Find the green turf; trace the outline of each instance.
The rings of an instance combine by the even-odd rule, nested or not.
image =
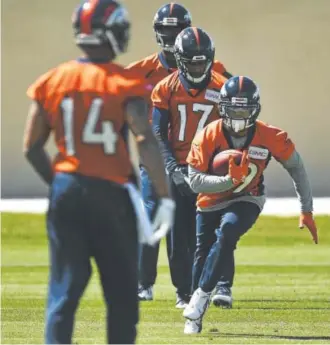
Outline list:
[[[183,331],[184,319],[179,311],[174,308],[175,299],[174,290],[170,282],[164,245],[161,250],[158,279],[155,288],[155,301],[141,303],[141,319],[138,339],[138,343],[237,343],[293,343],[297,344],[318,343],[330,343],[330,217],[317,217],[320,235],[320,244],[316,246],[312,243],[308,231],[297,230],[297,218],[261,217],[256,226],[242,239],[236,252],[236,260],[237,266],[234,293],[234,310],[222,310],[211,306],[205,317],[203,333],[197,336],[184,336]],[[1,253],[2,265],[2,306],[1,343],[43,343],[44,310],[48,269],[48,255],[43,216],[32,215],[2,214],[2,249]],[[104,307],[96,274],[94,274],[83,299],[78,313],[74,341],[78,343],[105,343]]]

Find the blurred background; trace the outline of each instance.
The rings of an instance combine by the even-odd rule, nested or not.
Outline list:
[[[203,1],[185,0],[180,2],[192,12],[193,25],[202,27],[213,37],[216,47],[216,58],[222,62],[230,73],[248,75],[260,85],[262,109],[260,119],[287,130],[305,161],[315,196],[330,196],[329,172],[330,168],[330,141],[328,132],[330,127],[329,99],[330,81],[330,0],[209,0]],[[48,189],[27,164],[22,154],[22,135],[29,103],[26,93],[27,87],[42,73],[64,61],[76,58],[80,54],[73,42],[70,16],[78,0],[51,1],[47,0],[2,0],[1,30],[2,34],[2,105],[1,147],[2,163],[1,167],[2,181],[1,188],[2,198],[19,197],[45,197]],[[152,19],[157,9],[167,1],[159,0],[127,0],[123,2],[128,8],[132,22],[132,37],[128,52],[117,61],[125,65],[158,50],[152,27]],[[294,190],[289,177],[279,164],[272,162],[266,173],[266,183],[269,197],[294,196]],[[49,150],[54,153],[54,147],[50,142]]]

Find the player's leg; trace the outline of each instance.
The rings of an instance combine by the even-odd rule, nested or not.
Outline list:
[[[46,321],[45,340],[48,344],[71,343],[73,330],[75,313],[80,299],[89,280],[91,274],[90,255],[89,243],[84,225],[84,218],[85,212],[82,197],[82,190],[75,176],[68,174],[57,174],[54,179],[50,194],[49,203],[49,209],[47,215],[47,227],[50,255],[50,273],[48,287],[48,297],[46,317]]]
[[[215,212],[197,212],[196,219],[196,248],[193,267],[192,288],[193,293],[198,287],[198,284],[201,276],[205,261],[210,250],[212,246],[216,239],[214,232],[214,230],[219,222],[220,215],[219,210]],[[184,332],[186,334],[196,334],[202,332],[202,316],[195,320],[187,319],[185,323]],[[205,296],[209,299],[209,293]],[[208,299],[207,302],[208,305]]]
[[[157,266],[159,250],[159,245],[154,246],[145,245],[141,245],[140,249],[139,264],[139,280],[140,286],[138,295],[140,300],[153,300],[153,286],[155,282],[157,274]],[[150,218],[152,218],[154,214],[156,207],[156,203],[157,197],[153,187],[150,179],[144,167],[141,167],[140,170],[141,184],[142,196],[145,207]]]
[[[215,231],[217,239],[211,249],[206,261],[199,285],[205,292],[213,290],[227,263],[227,259],[232,257],[233,253],[236,248],[236,245],[241,236],[249,230],[258,218],[260,212],[260,208],[256,204],[248,202],[236,202],[222,211],[222,217],[220,225]]]
[[[212,301],[215,306],[225,308],[232,308],[233,300],[232,293],[232,289],[235,271],[235,265],[234,252],[232,253],[228,253],[228,256],[226,260],[226,264],[223,268],[222,275],[216,286],[215,291],[212,297]]]
[[[108,186],[104,186],[98,191],[93,192],[94,196],[90,197],[91,207],[94,213],[94,218],[90,229],[92,237],[93,247],[93,253],[99,272],[107,310],[107,326],[108,342],[118,344],[129,344],[135,342],[136,334],[136,327],[138,320],[138,298],[137,294],[138,286],[138,253],[136,216],[132,204],[131,200],[126,189],[115,185]],[[97,198],[103,201],[100,203],[96,203]]]
[[[240,237],[249,230],[258,218],[260,211],[259,207],[253,203],[245,202],[237,202],[223,210],[220,225],[215,231],[217,237],[216,241],[212,246],[205,262],[199,283],[199,288],[195,291],[189,304],[185,311],[184,316],[191,319],[198,318],[204,313],[207,307],[207,300],[212,291],[215,287],[218,280],[226,264],[226,260],[233,252]]]
[[[188,234],[190,230],[195,228],[195,211],[194,202],[189,197],[181,195],[173,184],[172,185],[173,194],[176,204],[175,217],[174,224],[169,235],[168,244],[168,256],[170,268],[170,272],[173,285],[176,287],[176,292],[177,296],[176,305],[177,308],[184,308],[189,300],[191,289],[191,277],[193,257],[193,253],[189,254],[189,243],[187,234]]]
[[[204,266],[206,259],[213,244],[216,240],[216,237],[214,231],[218,224],[219,223],[220,215],[219,211],[212,212],[197,212],[196,219],[196,249],[194,259],[193,267],[192,288],[193,293],[198,287],[199,282]]]
[[[197,214],[196,205],[197,194],[192,197],[191,204],[189,204],[189,211],[190,217],[189,215],[190,224],[188,228],[187,226],[187,239],[188,245],[189,261],[189,265],[191,268],[191,275],[189,275],[190,279],[191,279],[190,284],[190,293],[191,295],[193,291],[192,286],[192,274],[193,270],[194,260],[196,249],[197,238],[196,231],[196,218]]]

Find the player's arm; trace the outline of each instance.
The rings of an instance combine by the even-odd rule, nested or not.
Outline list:
[[[290,157],[286,160],[279,160],[283,166],[288,172],[292,178],[297,196],[301,206],[301,213],[299,222],[299,226],[301,229],[306,226],[309,230],[316,245],[318,243],[318,239],[317,228],[313,218],[313,202],[312,191],[308,176],[302,159],[298,152],[295,150]]]
[[[187,158],[187,161],[189,165],[188,169],[189,183],[192,190],[196,193],[218,193],[227,191],[231,189],[235,186],[232,179],[229,175],[225,176],[218,176],[209,174],[208,169],[210,161],[214,154],[216,147],[216,139],[217,127],[214,128],[214,124],[210,124],[204,128],[201,132],[196,135],[192,143],[190,151]]]
[[[188,196],[193,194],[188,181],[187,171],[183,167],[179,167],[173,154],[170,143],[168,137],[169,114],[169,110],[154,107],[153,109],[152,124],[153,130],[158,141],[165,164],[166,170],[174,184],[176,185],[180,194]]]
[[[229,175],[223,176],[210,175],[199,170],[190,165],[189,165],[188,169],[189,183],[192,190],[196,193],[219,193],[228,191],[235,186],[232,179]]]
[[[301,206],[301,212],[313,212],[313,202],[312,191],[308,176],[305,168],[303,160],[298,152],[295,150],[290,157],[286,160],[280,160],[280,162],[284,168],[288,171],[293,181],[296,193]]]
[[[169,114],[169,110],[156,107],[153,107],[152,114],[152,128],[160,147],[161,152],[164,159],[166,170],[170,174],[174,171],[177,166],[177,163],[172,151],[168,136]]]
[[[29,111],[24,133],[23,146],[23,151],[26,158],[33,168],[45,182],[49,185],[52,183],[53,177],[53,172],[50,159],[44,147],[49,137],[51,130],[47,121],[47,115],[41,104],[36,101],[32,101]]]
[[[280,162],[290,175],[293,181],[297,196],[301,206],[301,212],[299,226],[301,228],[307,227],[311,234],[315,243],[318,244],[318,239],[317,228],[313,218],[313,202],[311,186],[309,180],[302,158],[296,150],[293,143],[288,137],[287,133],[278,129],[274,138],[273,139],[273,144],[272,153],[276,159]]]
[[[153,103],[152,122],[152,127],[159,144],[165,164],[166,170],[171,180],[176,186],[180,194],[183,195],[190,196],[192,192],[187,181],[187,174],[182,167],[179,167],[172,151],[168,137],[169,121],[170,114],[169,105],[169,98],[171,93],[165,82],[159,82],[153,90],[151,97]]]
[[[165,171],[164,164],[157,140],[154,135],[148,120],[148,105],[143,99],[137,98],[127,101],[125,108],[127,121],[134,136],[135,136],[140,156],[141,162],[146,168],[154,184],[157,195],[161,198],[169,198],[170,194]]]

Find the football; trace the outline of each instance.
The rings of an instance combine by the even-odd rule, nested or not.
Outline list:
[[[230,149],[231,150],[227,150],[217,153],[213,159],[211,166],[211,173],[215,175],[222,176],[224,176],[228,174],[229,164],[229,158],[231,155],[234,159],[236,164],[240,164],[242,156],[243,155],[241,151]]]

